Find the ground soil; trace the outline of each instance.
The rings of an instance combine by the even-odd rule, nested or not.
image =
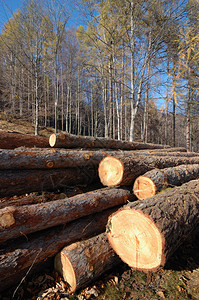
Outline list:
[[[19,299],[30,300],[28,299],[41,300],[76,300],[97,299],[101,300],[140,299],[145,299],[149,300],[154,299],[190,299],[199,300],[199,229],[198,227],[189,238],[172,256],[164,268],[159,270],[155,273],[145,273],[130,269],[128,266],[122,263],[116,268],[103,275],[98,281],[72,295],[69,295],[66,283],[63,280],[53,269],[53,259],[48,261],[42,270],[30,273],[24,278],[22,283],[10,289],[0,293],[0,300]],[[34,127],[25,121],[17,120],[0,120],[0,129],[4,130],[30,134],[34,134]],[[87,191],[88,187],[72,188],[67,191],[57,191],[62,196],[70,196]],[[43,128],[39,131],[41,135],[48,136],[53,132],[53,128]]]

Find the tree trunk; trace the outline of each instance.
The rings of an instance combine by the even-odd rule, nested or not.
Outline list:
[[[199,178],[199,164],[195,164],[193,165],[182,165],[171,168],[166,168],[161,170],[155,169],[145,173],[144,175],[140,176],[136,179],[134,183],[133,190],[134,193],[138,199],[146,199],[153,196],[158,192],[168,187],[169,186],[178,186],[186,182]]]
[[[182,147],[175,147],[173,148],[154,149],[151,149],[147,151],[148,155],[149,153],[151,154],[155,152],[155,153],[157,152],[164,153],[162,154],[167,153],[171,153],[172,155],[172,152],[187,152],[186,148]],[[144,150],[136,150],[137,154],[138,152],[143,153],[141,152],[146,153],[146,151]]]
[[[140,157],[140,159],[143,159],[143,156],[153,156],[170,157],[188,157],[199,157],[199,153],[197,152],[170,152],[164,151],[166,152],[155,150],[157,151],[150,151],[138,150],[136,151],[128,151],[134,157]],[[126,151],[121,151],[124,155],[128,152]]]
[[[131,0],[130,3],[130,48],[130,81],[131,79],[130,86],[130,100],[131,110],[130,129],[129,140],[132,142],[134,139],[134,130],[135,112],[134,108],[135,102],[135,24],[135,12],[134,12],[136,4]]]
[[[105,233],[100,234],[87,240],[74,243],[64,248],[61,252],[56,255],[54,264],[55,266],[55,270],[62,276],[69,286],[69,292],[72,293],[81,288],[86,286],[105,272],[121,262],[120,258],[118,257],[110,246],[109,247],[108,239]]]
[[[5,244],[0,254],[0,291],[1,291],[12,285],[16,285],[24,276],[20,274],[23,270],[28,271],[33,265],[37,265],[50,257],[52,257],[58,253],[64,247],[79,240],[88,238],[104,232],[109,215],[118,209],[116,206],[115,208],[104,211],[97,214],[86,217],[70,223],[64,226],[59,226],[29,235],[28,239],[24,236],[15,241],[11,241]]]
[[[148,60],[147,65],[147,73],[146,84],[145,99],[144,108],[143,125],[143,142],[146,143],[147,143],[148,131],[148,114],[149,98],[149,84],[150,68],[150,60]]]
[[[176,187],[166,192],[150,198],[147,201],[141,200],[129,204],[109,217],[109,221],[107,227],[107,233],[110,244],[123,261],[133,268],[145,271],[156,271],[159,267],[164,265],[167,260],[197,226],[199,222],[199,179],[185,184],[180,187]]]
[[[17,206],[19,207],[10,206],[0,210],[0,243],[2,243],[9,239],[24,235],[62,224],[68,223],[76,219],[119,205],[124,204],[131,199],[131,195],[130,191],[121,189],[102,189],[82,194],[69,198],[54,201],[47,203],[42,203],[33,205]]]
[[[173,98],[173,126],[172,130],[173,130],[172,134],[173,140],[173,147],[177,146],[176,145],[176,106],[177,102],[176,91],[176,63],[174,59],[173,62],[173,84],[172,82],[173,88],[172,86]]]
[[[49,147],[49,143],[48,138],[44,137],[34,136],[29,135],[25,135],[18,133],[14,132],[10,132],[0,131],[0,145],[1,149],[12,149],[23,146],[28,147],[38,147],[45,148]]]
[[[147,156],[151,157],[155,156],[166,157],[199,157],[199,153],[168,152],[149,150],[151,151],[143,150],[130,151],[114,150],[78,150],[56,149],[28,148],[30,149],[22,148],[17,149],[0,150],[0,170],[16,170],[23,169],[56,169],[71,168],[88,167],[98,166],[101,160],[105,157],[109,155],[114,156],[121,155],[125,157],[128,156],[143,159],[143,156]]]
[[[53,148],[48,149],[30,148],[31,149],[21,148],[20,149],[6,150],[0,150],[0,170],[13,169],[11,170],[18,169],[50,169],[77,168],[85,166],[98,167],[99,162],[107,155],[116,155],[119,151],[107,151],[101,150],[95,151],[83,150],[79,150],[51,149]]]
[[[66,194],[60,193],[54,193],[50,192],[52,193],[44,193],[41,195],[37,195],[34,193],[33,193],[29,195],[24,195],[17,197],[16,196],[10,197],[1,198],[0,201],[0,209],[11,206],[19,206],[35,204],[48,202],[57,200],[62,198],[61,197]]]
[[[26,193],[35,192],[52,191],[56,189],[65,189],[72,185],[73,186],[84,184],[90,184],[94,181],[98,180],[97,173],[97,168],[94,166],[86,168],[69,168],[65,169],[43,170],[0,170],[0,193],[1,197],[11,196],[16,195],[21,195]]]
[[[152,156],[154,157],[146,156],[138,158],[134,158],[129,155],[125,157],[120,156],[116,157],[110,156],[105,157],[100,163],[99,166],[98,171],[100,179],[103,185],[108,186],[129,185],[133,184],[134,180],[139,176],[155,168],[158,168],[162,169],[166,167],[170,167],[177,166],[183,164],[199,164],[199,157],[188,158],[186,157],[164,157]]]
[[[65,133],[60,133],[62,134],[52,134],[49,139],[49,143],[51,147],[72,148],[95,148],[116,149],[126,150],[147,149],[161,149],[168,148],[171,146],[165,146],[157,144],[148,144],[136,142],[118,141],[118,140],[102,138],[96,138],[84,136],[78,136]]]

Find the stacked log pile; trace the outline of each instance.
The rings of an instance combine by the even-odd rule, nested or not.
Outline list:
[[[186,237],[187,233],[194,229],[198,225],[199,197],[198,180],[190,181],[199,177],[199,153],[187,153],[184,148],[172,148],[168,146],[111,140],[100,138],[81,137],[67,134],[51,135],[49,140],[50,148],[43,139],[43,145],[34,143],[35,149],[31,145],[30,138],[15,136],[14,145],[21,148],[12,147],[9,139],[3,143],[0,152],[0,291],[21,281],[32,269],[40,266],[42,262],[55,256],[55,268],[63,277],[68,284],[70,294],[98,277],[104,272],[122,261],[135,268],[146,271],[154,271],[165,263],[177,247]],[[79,194],[68,198],[57,193],[59,188],[62,192],[78,185],[87,185],[89,192]],[[153,190],[156,194],[163,188],[187,183],[178,188],[173,188],[157,195],[141,192],[141,186],[148,190],[148,181],[152,182]],[[153,197],[142,200],[137,200],[142,193]],[[41,195],[24,195],[36,191]],[[93,189],[96,182],[101,187],[97,190]],[[44,201],[45,191],[49,191],[48,196]],[[172,246],[172,236],[176,241]],[[141,177],[147,178],[147,184]],[[132,190],[134,182],[134,195]]]

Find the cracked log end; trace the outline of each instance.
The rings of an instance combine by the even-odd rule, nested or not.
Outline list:
[[[144,176],[140,176],[134,181],[133,191],[136,197],[141,200],[146,199],[155,195],[156,193],[156,187],[154,183],[150,178]]]
[[[115,252],[119,255],[121,259],[131,267],[140,270],[147,272],[148,271],[155,271],[161,264],[164,260],[162,253],[163,251],[163,239],[160,232],[153,221],[146,215],[145,215],[140,211],[132,209],[124,209],[119,211],[112,215],[109,219],[109,231],[107,234],[109,242]]]
[[[107,156],[100,162],[98,171],[100,180],[101,180],[101,183],[106,186],[115,186],[119,185],[122,181],[123,177],[124,169],[122,162],[120,162],[120,160],[114,157],[108,156]]]
[[[49,138],[49,145],[52,147],[54,147],[56,143],[56,134],[51,134]]]
[[[55,270],[60,274],[61,274],[65,282],[69,285],[69,289],[70,293],[73,293],[76,289],[77,286],[75,273],[72,265],[70,261],[64,253],[61,252],[56,255],[54,263]]]

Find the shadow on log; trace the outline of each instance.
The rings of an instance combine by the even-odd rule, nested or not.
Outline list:
[[[36,147],[45,148],[49,147],[49,140],[47,137],[35,136],[24,134],[9,132],[1,131],[0,129],[0,148],[3,149],[12,149],[23,146],[26,147],[31,147],[29,148]]]
[[[57,189],[62,189],[66,188],[70,186],[77,186],[83,184],[90,184],[95,181],[99,181],[97,174],[97,169],[94,165],[93,167],[83,168],[69,168],[65,169],[37,170],[0,170],[0,198],[8,196],[19,195],[32,192],[54,191]]]
[[[91,216],[82,218],[72,222],[64,226],[59,226],[29,235],[28,237],[19,238],[18,240],[11,241],[3,245],[2,246],[0,252],[0,292],[12,285],[15,285],[20,282],[24,275],[24,270],[27,270],[33,266],[41,263],[51,257],[56,255],[62,248],[77,241],[95,236],[105,231],[105,229],[109,215],[118,209],[118,207],[113,208]]]

